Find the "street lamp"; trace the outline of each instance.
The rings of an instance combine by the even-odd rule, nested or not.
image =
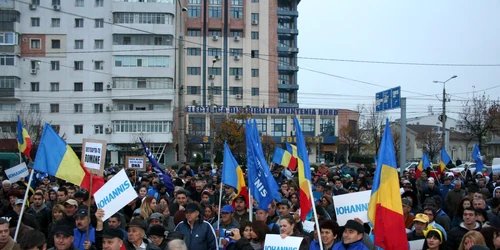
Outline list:
[[[210,162],[212,170],[214,167],[214,130],[212,124],[213,123],[215,123],[214,118],[214,108],[215,104],[214,99],[214,83],[213,81],[215,77],[214,77],[210,85],[209,89],[210,109],[210,158]],[[214,66],[217,61],[214,57],[213,61],[212,68],[213,71]],[[213,75],[215,76],[215,71]]]
[[[187,11],[187,8],[182,6],[180,0],[176,0],[179,6],[179,21],[178,44],[178,73],[177,77],[178,81],[177,85],[178,97],[178,117],[177,121],[178,129],[178,142],[177,140],[178,148],[178,158],[179,164],[186,161],[185,152],[185,128],[184,105],[184,79],[183,75],[184,63],[184,46],[183,23],[183,12]]]
[[[457,76],[456,74],[445,81],[432,81],[435,83],[442,83],[443,85],[443,94],[442,99],[443,97],[442,103],[443,107],[442,114],[440,118],[440,120],[442,123],[442,147],[446,149],[446,142],[445,135],[446,127],[445,129],[446,119],[446,95],[445,84],[449,81],[458,77]]]

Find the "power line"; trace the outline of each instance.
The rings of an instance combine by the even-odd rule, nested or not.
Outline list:
[[[307,60],[330,61],[342,62],[355,63],[380,64],[395,65],[399,65],[422,66],[428,66],[451,67],[500,67],[500,64],[486,64],[454,63],[431,63],[411,62],[407,62],[385,61],[363,60],[344,59],[334,58],[309,57],[299,57],[297,58]]]

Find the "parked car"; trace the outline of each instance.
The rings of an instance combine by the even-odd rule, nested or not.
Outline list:
[[[455,174],[461,173],[463,175],[465,174],[464,169],[465,171],[465,165],[467,164],[472,174],[475,175],[476,169],[476,163],[472,162],[467,162],[462,164],[457,167],[456,167],[449,170]],[[492,173],[492,167],[490,166],[484,166],[484,168],[482,170],[482,174],[486,176],[487,176]]]
[[[357,170],[361,165],[362,164],[351,162],[347,163],[347,165],[350,169],[351,168],[355,170],[353,171],[357,171]],[[340,164],[333,166],[329,168],[329,172],[331,173],[335,172],[338,168],[340,168],[345,165],[343,164]]]

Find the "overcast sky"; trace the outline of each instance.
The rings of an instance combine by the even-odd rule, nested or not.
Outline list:
[[[437,64],[500,64],[500,1],[494,0],[424,0],[420,1],[400,0],[367,1],[363,0],[302,0],[298,7],[299,13],[298,25],[299,33],[299,103],[301,108],[315,107],[356,109],[357,104],[373,105],[376,93],[392,87],[401,86],[402,96],[407,97],[407,118],[427,114],[428,106],[432,104],[434,113],[441,113],[442,84],[433,83],[434,80],[444,81],[454,75],[459,76],[446,84],[446,91],[451,94],[451,102],[447,103],[448,116],[457,118],[464,100],[471,97],[474,90],[476,94],[484,92],[496,101],[500,96],[500,67],[485,66],[481,67],[420,66],[343,62],[305,59],[305,57],[316,58]],[[399,118],[399,109],[388,113],[391,119]],[[362,83],[338,78],[330,75],[334,75],[366,82]]]

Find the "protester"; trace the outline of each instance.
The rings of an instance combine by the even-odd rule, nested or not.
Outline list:
[[[418,240],[423,239],[425,239],[425,234],[424,230],[426,230],[429,223],[429,217],[425,214],[420,213],[415,215],[414,222],[414,230],[411,230],[413,231],[407,233],[407,234],[408,241]]]
[[[422,248],[424,250],[446,250],[446,242],[444,238],[443,233],[441,230],[434,228],[430,227],[428,230],[424,231],[425,239],[424,244]]]
[[[74,233],[73,228],[68,225],[64,224],[59,224],[61,225],[57,225],[53,228],[52,235],[53,235],[54,247],[49,249],[50,250],[77,250],[78,248],[73,245],[74,235]]]
[[[2,218],[0,218],[0,249],[10,249],[19,250],[21,249],[19,244],[14,241],[10,235],[9,225],[8,221]]]
[[[362,240],[364,236],[364,229],[363,225],[358,222],[354,220],[348,220],[344,227],[344,231],[342,235],[342,241],[335,244],[332,249],[335,250],[368,250],[368,248],[363,244]]]
[[[301,237],[303,238],[299,248],[299,250],[304,250],[309,249],[310,244],[310,240],[309,237],[301,233],[298,229],[295,222],[295,218],[291,215],[287,214],[282,216],[281,216],[279,220],[280,228],[280,234],[282,238],[286,238],[288,236],[294,236]]]
[[[484,238],[481,233],[480,233],[476,231],[469,231],[464,235],[460,244],[458,250],[470,250],[470,248],[474,245],[479,245],[486,246],[486,243]]]
[[[123,241],[127,250],[135,250],[138,248],[148,250],[159,250],[159,248],[152,243],[150,243],[145,239],[147,227],[146,222],[139,218],[134,218],[129,223],[126,228],[128,235],[127,240]]]
[[[118,229],[114,228],[107,228],[109,229],[105,229],[102,233],[102,249],[105,250],[121,250],[124,243],[123,242],[124,235],[122,231]]]
[[[165,229],[162,224],[157,224],[149,227],[148,234],[149,238],[153,244],[161,249],[165,249],[167,242],[165,238]]]
[[[216,250],[218,249],[217,238],[213,228],[208,222],[204,221],[200,216],[199,208],[197,204],[193,203],[187,204],[185,209],[186,213],[186,219],[181,222],[176,226],[175,231],[181,232],[185,235],[188,249],[192,249],[196,250],[199,249]],[[192,237],[197,235],[199,237]]]
[[[337,238],[338,237],[340,233],[340,228],[336,221],[330,220],[325,220],[327,221],[323,221],[320,225],[320,231],[321,231],[320,235],[324,250],[331,250],[336,242]],[[320,249],[319,242],[318,240],[313,240],[315,241],[312,241],[310,246],[310,250],[318,250]]]
[[[33,230],[26,232],[19,240],[20,250],[44,250],[46,249],[46,245],[45,240],[46,242],[46,237],[42,232],[34,230]]]

